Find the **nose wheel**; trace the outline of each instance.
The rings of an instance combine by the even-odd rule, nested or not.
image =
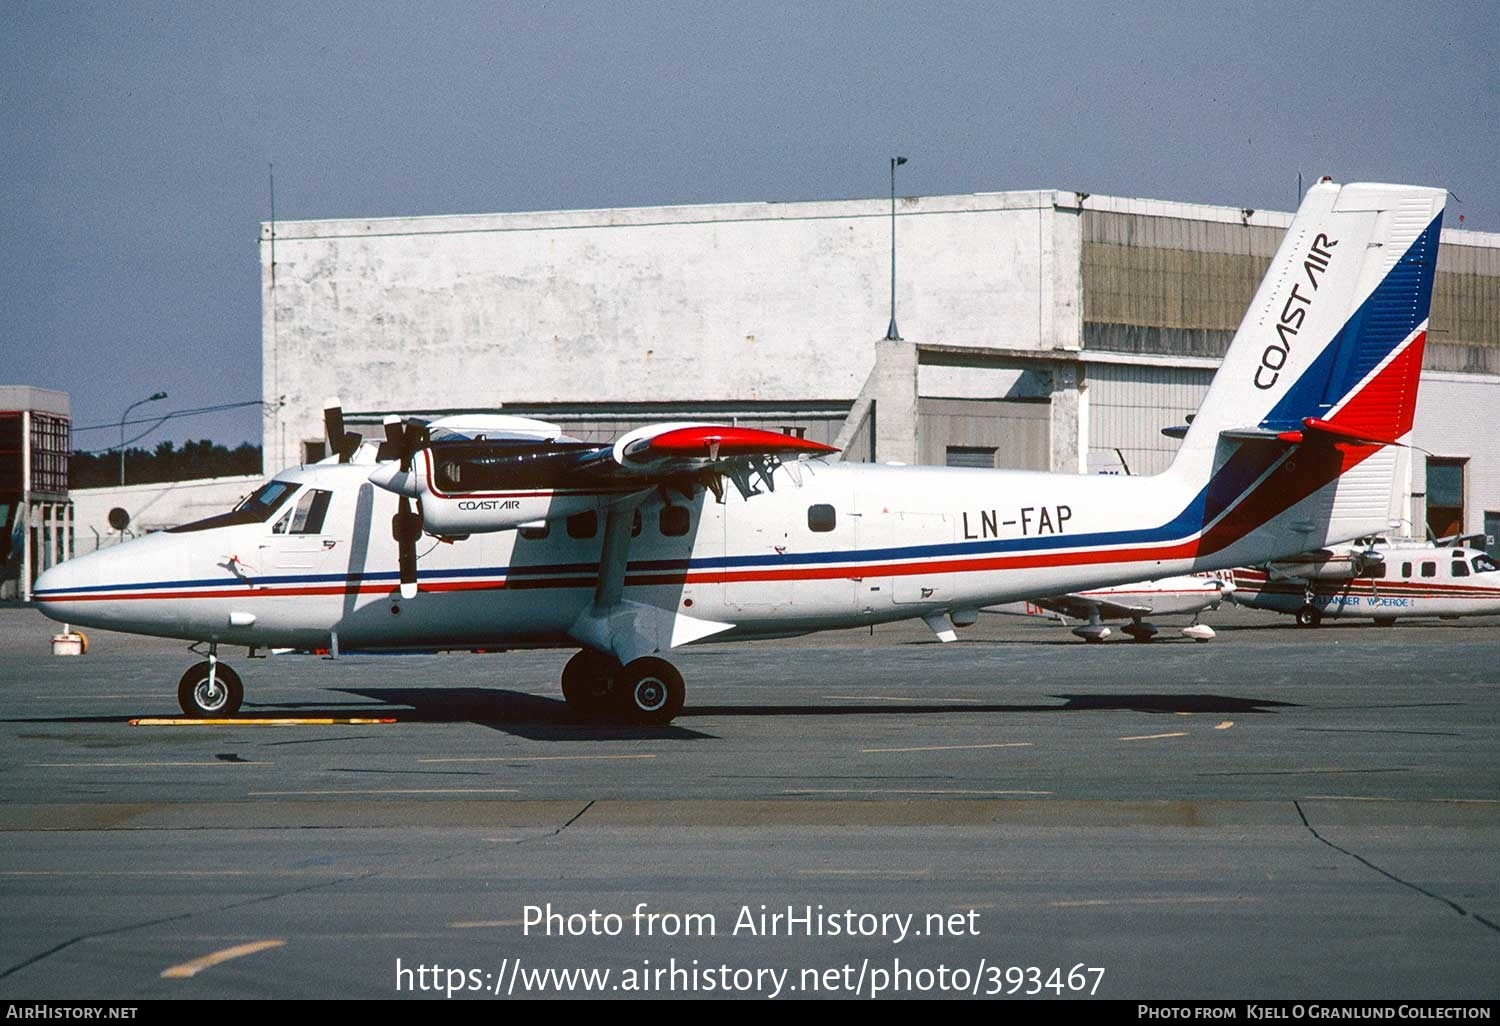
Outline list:
[[[178,698],[181,709],[188,716],[198,718],[230,717],[237,713],[243,701],[243,685],[236,672],[222,662],[203,661],[193,666],[181,677],[178,687]]]

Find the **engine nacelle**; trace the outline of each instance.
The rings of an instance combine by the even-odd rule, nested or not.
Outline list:
[[[487,443],[459,443],[425,448],[414,455],[411,471],[401,471],[396,463],[379,466],[369,477],[374,484],[419,501],[424,532],[446,538],[515,529],[528,524],[561,519],[608,506],[621,492],[591,488],[571,488],[541,483],[555,476],[556,466],[542,467],[537,464],[556,464],[559,453],[519,453],[500,444],[487,449]],[[581,452],[570,449],[562,453],[575,462]]]
[[[1318,550],[1300,554],[1268,564],[1266,568],[1271,579],[1293,579],[1325,581],[1346,581],[1360,577],[1383,576],[1385,567],[1383,556],[1376,552],[1358,552],[1337,553],[1327,550]]]

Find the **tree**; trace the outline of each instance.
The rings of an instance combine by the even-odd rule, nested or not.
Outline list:
[[[153,451],[139,448],[125,449],[125,474],[128,485],[259,474],[262,463],[261,447],[244,442],[234,449],[204,439],[199,441],[185,440],[180,450],[172,441],[159,442]],[[70,462],[70,487],[75,489],[119,485],[120,459],[118,449],[98,453],[72,452]]]

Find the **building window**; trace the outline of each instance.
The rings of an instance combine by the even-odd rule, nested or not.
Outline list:
[[[662,535],[669,537],[675,537],[684,535],[689,531],[691,518],[688,508],[684,506],[666,506],[661,511],[659,517],[659,528]]]
[[[946,466],[953,467],[995,469],[996,447],[958,446],[947,446],[946,451]]]
[[[1464,475],[1466,460],[1428,457],[1426,482],[1427,524],[1434,538],[1445,538],[1463,533],[1464,520]]]
[[[1436,577],[1437,571],[1437,566],[1436,562],[1430,561],[1424,561],[1421,565],[1421,576],[1424,578],[1431,578]]]
[[[836,528],[836,512],[833,506],[828,504],[816,504],[808,507],[807,520],[809,529],[814,532],[820,533],[831,532]]]
[[[550,521],[545,521],[537,525],[522,526],[519,530],[520,536],[524,539],[532,541],[538,541],[546,539],[550,533]]]
[[[598,520],[597,513],[591,510],[568,517],[566,521],[567,532],[570,537],[576,539],[587,539],[592,538],[597,534]]]
[[[324,440],[307,440],[302,443],[303,453],[303,465],[312,465],[327,457],[327,448]]]

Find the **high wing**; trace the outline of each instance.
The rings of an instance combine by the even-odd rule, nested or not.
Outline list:
[[[378,466],[369,477],[374,484],[421,503],[422,528],[429,534],[450,538],[535,524],[613,505],[626,497],[660,487],[690,497],[705,488],[722,497],[724,480],[732,482],[746,497],[774,487],[774,468],[784,464],[795,473],[796,460],[838,452],[835,448],[814,441],[765,430],[707,423],[666,423],[633,430],[611,443],[589,443],[570,438],[540,421],[524,421],[525,431],[494,422],[499,418],[454,418],[424,424],[387,420],[388,449],[395,460]]]
[[[586,513],[606,512],[605,551],[601,557],[600,598],[617,604],[629,545],[629,532],[616,538],[615,523],[657,489],[669,505],[673,492],[689,500],[706,488],[722,502],[727,479],[746,497],[775,489],[775,468],[784,465],[793,481],[800,481],[797,460],[838,452],[832,446],[782,433],[720,424],[673,422],[635,429],[611,443],[591,443],[568,437],[554,425],[528,419],[490,415],[470,415],[423,422],[387,417],[381,455],[389,459],[370,473],[369,481],[402,497],[391,527],[399,547],[401,591],[409,597],[417,592],[415,544],[423,532],[454,541],[472,534],[542,526],[547,522]]]
[[[1154,610],[1149,606],[1124,603],[1086,594],[1068,594],[1028,600],[1031,604],[1060,615],[1083,620],[1104,619],[1133,619],[1149,614]]]

